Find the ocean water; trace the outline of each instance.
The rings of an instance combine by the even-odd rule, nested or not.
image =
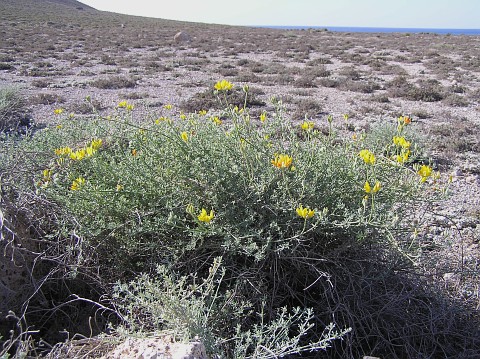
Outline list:
[[[463,35],[480,35],[480,29],[449,29],[427,28],[394,28],[372,27],[332,27],[328,26],[324,27],[320,26],[253,26],[256,27],[266,28],[281,29],[296,29],[294,30],[303,29],[303,30],[310,29],[327,29],[328,31],[339,32],[355,32],[378,33],[431,33],[440,34]]]

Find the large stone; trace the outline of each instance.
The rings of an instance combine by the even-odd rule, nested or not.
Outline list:
[[[167,337],[161,338],[147,338],[143,339],[135,338],[129,338],[124,342],[108,353],[99,359],[208,359],[205,347],[202,343],[197,341],[188,343],[183,343],[173,342]]]
[[[177,43],[186,42],[190,42],[191,40],[191,36],[187,33],[183,31],[179,31],[181,32],[176,33],[174,37],[174,41]]]

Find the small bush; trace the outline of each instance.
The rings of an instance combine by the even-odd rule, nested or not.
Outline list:
[[[436,102],[441,100],[445,97],[444,93],[444,89],[440,86],[438,82],[434,80],[425,81],[421,81],[416,85],[410,84],[404,76],[398,76],[390,82],[387,86],[388,87],[390,96],[397,97],[403,97],[409,100],[413,101]]]
[[[8,130],[16,129],[20,125],[24,119],[26,115],[25,103],[25,99],[18,89],[14,88],[0,88],[0,132]]]
[[[301,345],[301,338],[309,333],[313,328],[313,311],[297,308],[290,312],[285,307],[276,312],[273,320],[265,320],[263,312],[257,313],[251,311],[250,303],[241,301],[241,297],[230,291],[224,292],[221,287],[227,271],[221,265],[222,258],[217,257],[208,272],[208,277],[203,279],[192,276],[177,278],[165,267],[158,267],[156,277],[144,275],[127,284],[120,284],[115,289],[113,299],[128,326],[127,332],[137,335],[158,331],[166,331],[181,341],[188,341],[196,337],[201,338],[209,354],[224,357],[241,359],[250,358],[275,358],[279,356],[324,350],[330,347],[332,341],[342,338],[350,330],[336,331],[333,324],[329,325],[316,341]],[[240,329],[249,321],[257,321],[261,322],[250,329]],[[132,313],[141,313],[140,317]],[[263,304],[262,311],[267,310]]]
[[[123,76],[113,76],[106,78],[98,79],[92,82],[91,85],[98,88],[103,89],[114,89],[129,88],[133,88],[136,86],[136,82],[134,79]]]
[[[189,112],[194,112],[202,110],[217,109],[222,108],[225,103],[219,102],[213,90],[209,89],[198,93],[189,99],[184,101],[180,105],[183,110]],[[246,96],[245,92],[240,88],[235,88],[226,95],[225,101],[234,106],[241,108],[245,106],[249,107],[262,106],[266,104],[257,97],[263,92],[252,87],[249,91],[249,96]]]
[[[43,92],[45,93],[40,93],[30,98],[30,103],[35,104],[49,105],[56,104],[60,104],[65,103],[66,99],[62,96],[54,93],[49,93]]]
[[[15,68],[12,64],[7,63],[3,62],[0,62],[0,70],[11,70]]]
[[[306,117],[308,118],[317,117],[323,111],[323,107],[321,103],[317,101],[312,99],[307,98],[297,101],[297,106],[292,116],[296,120],[301,120]]]
[[[444,103],[450,106],[457,107],[464,107],[468,106],[469,103],[466,98],[455,93],[454,93],[447,95],[443,100]]]

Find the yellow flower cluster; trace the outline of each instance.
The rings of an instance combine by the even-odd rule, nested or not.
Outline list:
[[[393,138],[393,142],[395,146],[399,147],[401,149],[400,153],[393,156],[393,158],[396,162],[401,163],[405,163],[408,159],[411,153],[410,149],[411,145],[411,143],[404,138],[406,137],[400,136],[394,136]]]
[[[67,147],[58,148],[54,150],[55,154],[59,156],[70,155],[68,154],[72,153],[72,149],[71,148],[67,146]]]
[[[307,131],[309,131],[313,129],[315,125],[313,121],[305,121],[300,125],[302,129],[302,130]]]
[[[197,217],[199,221],[206,223],[209,223],[214,217],[214,211],[210,209],[210,213],[207,213],[207,210],[203,208],[202,209],[200,213]]]
[[[405,137],[398,136],[394,136],[393,139],[393,143],[397,146],[399,146],[405,149],[409,149],[411,145],[411,143],[405,139]]]
[[[171,119],[167,118],[169,117],[162,116],[160,117],[159,118],[155,120],[155,124],[159,125],[162,121],[163,122],[171,123]]]
[[[409,151],[411,150],[405,150],[407,151],[402,151],[402,153],[398,155],[395,155],[394,158],[395,161],[401,164],[405,163],[408,159],[411,152]]]
[[[185,131],[181,133],[181,137],[184,142],[187,142],[188,140],[188,136],[187,131],[186,133]]]
[[[85,179],[83,177],[79,177],[73,181],[71,187],[69,188],[73,191],[76,191],[82,188],[85,184]]]
[[[259,115],[261,116],[259,117],[261,122],[263,123],[265,122],[267,117],[265,112],[261,112],[263,113]]]
[[[316,212],[308,207],[306,207],[304,208],[301,204],[296,210],[297,215],[305,219],[308,219],[314,216],[315,213]]]
[[[378,192],[381,188],[381,185],[379,181],[376,181],[376,182],[373,188],[371,186],[367,180],[364,185],[364,189],[366,193],[370,193],[374,194]]]
[[[233,88],[233,84],[226,80],[220,80],[222,81],[218,81],[214,86],[215,90],[220,91],[228,91],[232,89]]]
[[[421,181],[422,183],[426,181],[432,174],[433,172],[432,167],[426,165],[422,165],[419,169],[417,173],[421,176]]]
[[[374,165],[376,161],[376,159],[374,155],[371,151],[364,149],[359,152],[359,156],[363,159],[366,164]]]
[[[210,120],[214,123],[218,125],[221,125],[222,124],[222,120],[217,116],[212,116],[211,118],[210,116]]]
[[[86,157],[90,157],[94,155],[102,145],[103,141],[100,139],[93,139],[89,145],[83,148],[73,151],[69,146],[55,149],[54,151],[57,156],[67,156],[73,160],[81,160]]]
[[[287,168],[291,166],[292,162],[292,157],[289,156],[285,154],[277,154],[273,160],[271,161],[272,165],[278,168]]]
[[[134,109],[134,105],[132,104],[127,103],[127,101],[122,101],[116,106],[119,108],[124,108],[128,111],[132,111]]]
[[[54,112],[55,115],[59,115],[63,113],[65,111],[61,108],[57,108],[59,109],[55,109]]]

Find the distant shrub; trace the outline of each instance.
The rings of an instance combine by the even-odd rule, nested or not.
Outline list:
[[[0,70],[11,70],[15,68],[14,66],[8,63],[2,62],[0,62]]]
[[[41,104],[45,105],[58,104],[65,103],[65,100],[66,101],[64,97],[58,94],[52,93],[43,92],[36,95],[35,95],[30,98],[30,102],[33,104]]]
[[[405,76],[399,76],[395,78],[387,85],[390,96],[397,97],[403,97],[409,100],[413,101],[436,102],[441,100],[445,97],[444,90],[437,81],[420,81],[417,85],[409,83]]]
[[[94,80],[91,84],[93,86],[102,89],[113,89],[130,88],[134,88],[136,85],[136,80],[132,78],[128,78],[124,76],[111,76],[111,77]]]
[[[224,104],[220,103],[211,89],[208,89],[202,92],[199,92],[190,98],[182,102],[180,106],[185,112],[194,112],[202,110],[217,109],[223,108]],[[249,91],[249,96],[247,97],[241,88],[235,88],[226,95],[226,101],[233,106],[242,107],[245,105],[250,108],[256,106],[262,106],[266,103],[258,98],[258,94],[263,92],[252,87]]]
[[[323,110],[323,105],[319,102],[315,100],[308,98],[300,99],[296,104],[297,106],[292,116],[296,120],[301,120],[305,118],[317,117]]]

